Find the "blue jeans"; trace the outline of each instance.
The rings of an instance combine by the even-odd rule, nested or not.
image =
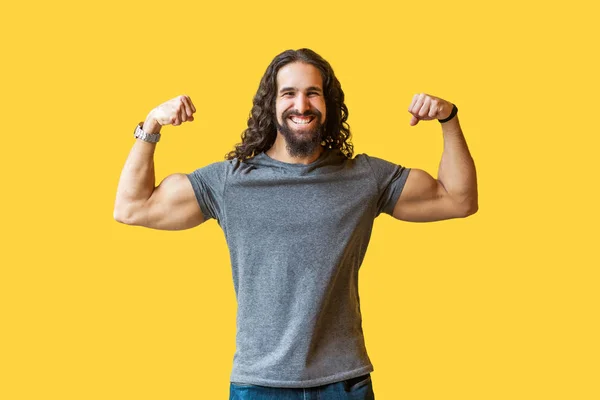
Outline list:
[[[375,400],[370,373],[362,376],[338,382],[320,386],[307,388],[279,388],[245,384],[230,383],[230,395],[229,400]]]

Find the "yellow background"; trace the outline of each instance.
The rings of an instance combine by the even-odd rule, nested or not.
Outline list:
[[[189,231],[167,232],[123,225],[113,220],[113,205],[120,172],[133,143],[132,130],[153,107],[180,94],[190,95],[198,111],[194,122],[165,128],[155,156],[157,183],[170,173],[190,171],[222,158],[241,137],[260,78],[274,56],[287,48],[311,47],[331,63],[345,91],[356,151],[436,173],[443,145],[439,124],[433,120],[410,128],[407,108],[414,93],[426,92],[454,102],[479,174],[480,211],[467,219],[421,224],[398,222],[384,215],[378,219],[359,279],[367,349],[375,367],[373,382],[377,400],[474,399],[600,399],[598,209],[598,40],[598,12],[587,2],[461,2],[451,1],[346,3],[258,2],[57,2],[3,4],[0,20],[2,46],[0,159],[2,225],[0,290],[0,399],[226,399],[235,343],[235,300],[228,254],[222,232],[214,220]]]

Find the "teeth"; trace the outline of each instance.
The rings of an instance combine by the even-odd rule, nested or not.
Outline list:
[[[296,117],[291,117],[292,121],[297,124],[307,124],[311,122],[312,120],[312,118],[301,119]]]

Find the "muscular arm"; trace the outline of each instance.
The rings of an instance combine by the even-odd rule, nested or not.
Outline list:
[[[168,176],[155,188],[154,155],[156,143],[150,143],[137,139],[127,159],[121,174],[118,186],[113,217],[119,222],[131,225],[137,225],[155,229],[170,230],[180,230],[192,228],[202,223],[204,219],[193,190],[191,183],[185,174],[173,174]],[[149,115],[142,129],[148,133],[159,133],[160,125]]]
[[[442,132],[444,140],[444,148],[439,168],[437,180],[423,170],[412,169],[408,177],[401,195],[396,204],[393,213],[394,217],[401,220],[416,222],[425,222],[464,217],[475,213],[478,208],[478,202],[477,183],[475,166],[459,124],[458,115],[451,120],[442,124]]]

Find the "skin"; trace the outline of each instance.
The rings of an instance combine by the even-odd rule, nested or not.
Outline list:
[[[424,170],[412,168],[393,211],[394,218],[405,221],[424,222],[466,217],[478,211],[478,192],[475,166],[460,126],[458,115],[441,125],[444,147],[436,180]],[[191,184],[185,174],[174,174],[167,176],[156,188],[153,155],[157,144],[136,140],[122,171],[117,191],[114,212],[114,219],[126,224],[164,230],[184,230],[200,225],[204,220]],[[292,63],[281,68],[277,76],[278,92],[276,103],[276,114],[280,125],[292,122],[283,120],[284,113],[293,110],[299,114],[317,110],[321,113],[321,123],[325,123],[326,111],[322,88],[322,78],[316,67],[301,63]],[[196,110],[189,96],[182,95],[161,104],[149,113],[142,128],[147,133],[158,133],[163,125],[176,126],[193,119]],[[419,122],[446,118],[451,114],[452,104],[446,100],[424,93],[414,95],[407,110],[411,115],[410,126],[416,126]],[[307,164],[315,161],[324,149],[318,145],[312,154],[302,157],[293,157],[287,152],[285,137],[279,131],[274,145],[267,151],[267,155],[282,162]],[[312,123],[306,126],[289,125],[299,139],[310,133]],[[281,90],[289,87],[293,90]]]
[[[199,225],[204,221],[204,217],[200,209],[190,182],[186,175],[181,173],[172,174],[163,179],[159,185],[155,187],[154,154],[157,144],[136,139],[122,170],[117,190],[113,214],[115,220],[125,224],[163,230],[185,230]],[[154,108],[147,116],[142,128],[146,133],[159,133],[163,125],[170,125],[177,126],[186,121],[194,121],[193,114],[197,111],[189,96],[180,95]]]
[[[401,195],[394,208],[393,215],[396,219],[414,222],[427,222],[466,217],[478,211],[478,197],[476,173],[475,166],[460,126],[458,114],[449,121],[441,124],[444,146],[438,172],[438,178],[434,179],[430,174],[421,169],[413,168],[408,177]],[[437,97],[424,93],[414,95],[408,110],[411,115],[410,125],[415,126],[421,121],[427,121],[448,118],[453,108],[452,103]]]
[[[324,125],[326,117],[326,105],[323,90],[322,76],[319,70],[312,65],[299,62],[295,62],[286,65],[279,70],[277,76],[277,85],[276,112],[277,120],[280,125],[287,124],[294,132],[299,139],[308,135],[310,130],[314,128],[318,121]],[[286,140],[283,134],[278,130],[275,143],[266,153],[269,157],[283,162],[308,164],[316,160],[324,150],[322,146],[318,145],[312,154],[302,157],[293,157],[286,148]],[[308,125],[296,125],[288,118],[284,119],[282,114],[295,111],[299,114],[315,112],[316,109],[321,115],[320,120],[315,118]]]

